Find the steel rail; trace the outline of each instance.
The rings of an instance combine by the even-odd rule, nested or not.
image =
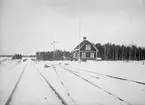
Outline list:
[[[9,105],[12,99],[13,94],[14,94],[19,83],[22,77],[22,75],[23,75],[26,68],[28,62],[27,62],[24,67],[22,72],[19,78],[18,77],[18,81],[17,81],[15,86],[14,87],[8,99],[5,104],[5,105]]]
[[[61,101],[63,103],[61,104],[68,105],[67,103],[56,90],[48,81],[44,76],[34,64],[33,64],[36,69],[38,72],[42,77],[45,81],[50,87]]]

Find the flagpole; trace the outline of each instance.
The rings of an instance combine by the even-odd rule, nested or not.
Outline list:
[[[79,30],[78,29],[79,38],[79,63],[81,61],[80,56],[80,34],[81,34],[80,30],[81,26],[81,22],[79,18],[78,24],[79,28],[78,26]]]

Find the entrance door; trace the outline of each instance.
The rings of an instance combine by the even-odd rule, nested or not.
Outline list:
[[[90,56],[92,58],[94,58],[94,53],[91,53]]]

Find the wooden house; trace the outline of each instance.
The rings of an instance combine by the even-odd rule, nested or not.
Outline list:
[[[73,61],[74,60],[80,60],[78,59],[83,60],[97,60],[97,56],[98,50],[93,43],[92,43],[85,38],[87,37],[83,37],[83,41],[78,45],[76,46],[72,52]]]

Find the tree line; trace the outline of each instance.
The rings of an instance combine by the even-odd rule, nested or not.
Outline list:
[[[43,52],[45,51],[40,52],[36,52],[36,58],[39,60],[65,60],[63,59],[70,60],[71,58],[71,53],[68,51],[57,50],[55,51],[51,51]]]
[[[97,44],[93,44],[97,47],[98,51],[99,49],[98,53],[98,57],[99,57],[103,60],[145,60],[145,48],[143,47],[139,47],[136,45],[116,45],[111,43],[107,43],[102,45],[99,43],[95,43]],[[36,53],[36,58],[39,60],[63,60],[65,59],[72,60],[72,56],[73,54],[69,51],[56,50],[54,53],[54,51],[50,51],[44,52],[45,51],[37,52]]]
[[[136,46],[137,45],[129,45],[131,46],[127,45],[117,45],[109,43],[102,45],[99,43],[95,44],[95,45],[98,49],[99,50],[98,55],[98,57],[102,58],[104,60],[145,60],[145,48]]]
[[[22,55],[20,54],[17,54],[13,55],[12,59],[22,59]]]

